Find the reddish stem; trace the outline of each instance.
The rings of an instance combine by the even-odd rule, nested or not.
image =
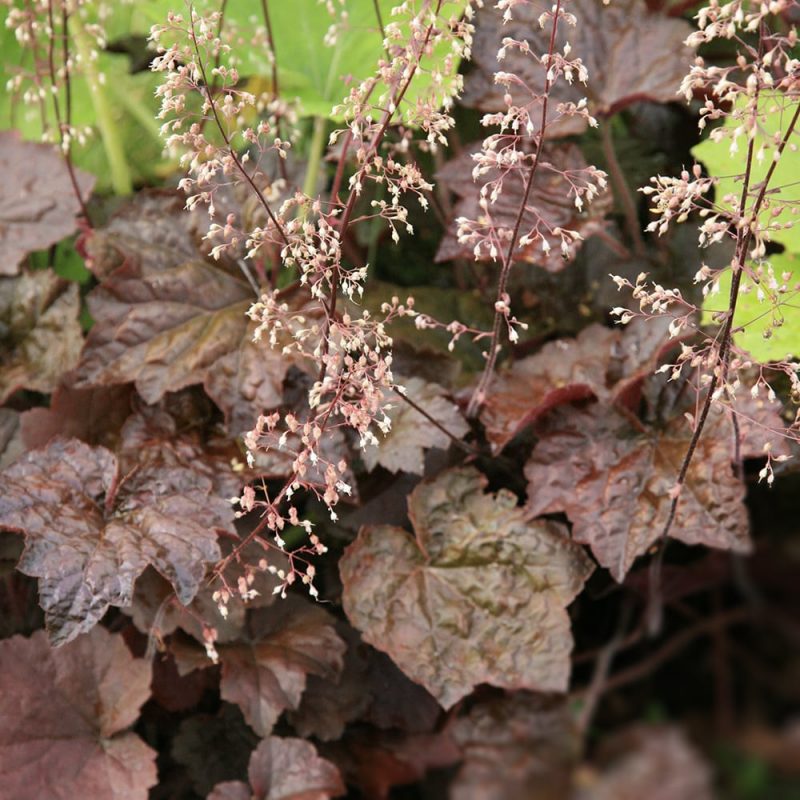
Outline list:
[[[501,269],[496,296],[498,304],[502,303],[506,290],[523,218],[538,166],[545,136],[549,94],[553,81],[546,76],[543,96],[542,109],[539,131],[532,163],[527,175],[522,201],[519,208],[508,249]],[[502,311],[496,311],[494,320],[490,345],[485,366],[478,384],[468,404],[466,414],[468,419],[475,418],[484,400],[493,375],[499,349],[499,342],[505,316]],[[554,51],[561,4],[561,0],[557,0],[553,12],[554,16],[548,50],[548,64],[552,61]]]

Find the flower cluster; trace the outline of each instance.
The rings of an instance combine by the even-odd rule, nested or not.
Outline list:
[[[552,87],[558,81],[587,83],[588,71],[579,57],[572,57],[570,44],[565,43],[560,53],[555,46],[558,29],[577,25],[577,18],[565,8],[569,0],[559,0],[550,9],[543,12],[538,19],[539,28],[550,31],[548,52],[536,53],[528,41],[505,37],[498,53],[498,61],[502,61],[508,50],[513,49],[533,60],[540,68],[542,86],[532,86],[516,74],[500,71],[494,74],[495,83],[506,87],[506,109],[500,113],[484,115],[481,124],[500,128],[485,139],[479,152],[474,154],[473,178],[477,181],[488,174],[492,177],[481,187],[479,203],[480,213],[478,219],[458,218],[458,242],[471,247],[476,259],[485,256],[501,262],[501,273],[495,305],[495,321],[485,369],[469,405],[468,416],[474,416],[484,400],[500,348],[499,334],[505,327],[512,342],[516,340],[515,320],[510,316],[506,287],[509,273],[518,249],[539,245],[546,259],[556,241],[565,260],[571,258],[581,237],[578,231],[551,225],[537,207],[532,195],[534,183],[550,172],[567,183],[569,197],[579,212],[606,188],[606,173],[592,166],[577,170],[563,170],[542,156],[548,127],[567,117],[577,116],[596,126],[585,101],[551,104]],[[512,226],[498,222],[493,211],[511,176],[523,182],[522,198]],[[506,22],[512,19],[515,7],[531,4],[525,0],[507,0],[498,4]],[[525,102],[516,102],[510,90],[512,84],[521,89]]]

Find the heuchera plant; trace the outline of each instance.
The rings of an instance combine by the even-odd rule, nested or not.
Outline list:
[[[307,0],[291,3],[201,2],[178,8],[160,0],[111,8],[94,0],[2,0],[16,59],[4,64],[10,96],[24,103],[19,132],[0,132],[0,163],[20,185],[0,219],[21,217],[13,235],[0,225],[3,436],[0,518],[17,571],[2,589],[14,608],[1,643],[0,757],[12,796],[143,798],[157,782],[148,698],[168,715],[189,712],[170,741],[170,763],[183,764],[194,793],[212,798],[328,798],[354,787],[365,796],[386,797],[393,786],[450,766],[449,796],[604,798],[663,789],[665,798],[711,797],[710,769],[678,727],[622,727],[611,764],[581,750],[605,696],[655,670],[683,645],[685,629],[652,654],[644,640],[664,633],[674,614],[693,617],[688,640],[710,634],[721,684],[715,709],[722,718],[732,707],[726,626],[754,619],[749,605],[724,605],[731,585],[755,595],[738,558],[753,551],[744,462],[758,460],[757,477],[771,487],[792,459],[800,427],[777,398],[800,398],[794,320],[797,180],[785,163],[796,154],[798,117],[797,0],[711,2],[686,23],[687,6],[589,0]],[[635,195],[618,138],[625,116],[683,97],[697,109],[702,140],[677,178],[664,169]],[[603,323],[568,325],[541,298],[582,267],[592,294],[605,297],[594,260],[627,297]],[[412,290],[388,285],[379,265],[435,228],[441,234],[425,258],[454,263],[453,284]],[[111,212],[91,194],[94,178],[120,196],[155,177],[127,145],[131,117],[142,139],[164,143],[158,169],[177,168],[173,189],[143,190]],[[677,259],[695,264],[694,285],[666,288],[675,224],[698,224],[698,240]],[[112,88],[109,40],[129,33],[149,67]],[[672,566],[665,557],[668,540],[729,552]],[[606,319],[576,290],[565,301],[578,316]],[[22,575],[36,579],[46,635],[39,628]],[[713,615],[700,621],[685,599],[709,591]],[[45,745],[60,779],[29,768]],[[642,659],[612,672],[617,653],[643,646]],[[464,118],[486,130],[481,141],[461,142]],[[54,246],[77,227],[81,235],[64,256]],[[719,65],[709,56],[720,42],[732,56]],[[138,84],[150,86],[155,103],[132,96]],[[642,230],[639,197],[656,216]]]

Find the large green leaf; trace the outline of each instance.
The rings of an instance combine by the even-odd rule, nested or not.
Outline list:
[[[131,74],[129,56],[102,51],[98,53],[95,65],[102,82],[102,88],[114,133],[118,137],[134,184],[155,178],[164,162],[162,157],[163,145],[159,137],[159,125],[155,118],[159,106],[153,94],[160,78],[148,72]],[[73,142],[73,159],[76,164],[97,176],[99,190],[111,188],[111,177],[106,146],[95,127],[98,121],[97,98],[84,74],[76,68],[71,75],[71,123],[78,129],[92,128],[93,132],[84,145]],[[55,132],[55,115],[52,101],[48,98],[43,104],[24,104],[21,92],[3,91],[0,95],[0,129],[18,129],[25,140],[40,141],[46,128]],[[30,51],[20,48],[13,31],[5,27],[7,12],[4,7],[0,12],[0,83],[4,86],[13,76],[31,69],[32,59]],[[129,30],[148,27],[159,15],[138,10]],[[111,30],[121,34],[124,30],[123,22],[115,17]],[[76,52],[75,29],[72,33],[71,48]],[[155,2],[142,3],[144,9],[156,6]],[[91,18],[92,3],[87,7]],[[62,91],[62,114],[65,103]]]
[[[775,291],[768,287],[769,280],[761,280],[758,287],[748,276],[743,276],[734,322],[734,342],[741,348],[745,350],[756,360],[761,362],[781,361],[789,357],[797,358],[800,354],[800,299],[797,294],[800,287],[800,257],[790,253],[770,256],[769,260],[778,285],[786,291]],[[731,271],[727,270],[719,281],[720,292],[708,295],[704,303],[704,322],[709,325],[713,320],[713,312],[723,312],[727,307],[731,281]]]
[[[282,93],[288,98],[299,98],[303,115],[329,116],[334,105],[340,102],[347,92],[343,79],[349,76],[361,81],[372,73],[383,54],[383,48],[372,0],[347,0],[345,6],[350,21],[332,46],[325,46],[324,39],[334,19],[317,0],[295,0],[291,2],[271,2],[269,7]],[[244,68],[256,74],[270,75],[268,54],[251,48],[243,57]],[[254,7],[250,0],[233,0],[226,15],[246,29],[252,18]],[[382,0],[381,5],[385,14],[395,3]]]

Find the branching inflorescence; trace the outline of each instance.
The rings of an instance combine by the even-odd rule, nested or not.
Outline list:
[[[454,125],[449,110],[462,85],[457,64],[470,52],[472,4],[423,0],[398,4],[388,21],[381,20],[386,54],[373,76],[354,86],[334,112],[345,120],[346,128],[330,135],[330,145],[342,142],[334,190],[328,198],[311,195],[270,176],[268,158],[287,159],[291,136],[279,136],[277,120],[268,118],[247,125],[258,103],[256,96],[240,89],[238,71],[225,63],[229,48],[222,39],[219,13],[204,16],[192,9],[185,15],[171,14],[166,25],[153,28],[152,39],[160,50],[152,68],[166,76],[161,87],[163,130],[168,146],[179,150],[188,174],[181,183],[189,208],[205,202],[213,221],[209,234],[215,258],[243,247],[245,259],[256,262],[275,253],[305,294],[301,308],[286,302],[276,286],[264,291],[249,311],[256,339],[289,355],[315,377],[307,395],[307,413],[302,420],[293,412],[262,415],[245,439],[251,465],[258,454],[276,447],[292,454],[291,475],[276,493],[257,497],[251,488],[235,501],[243,512],[258,510],[262,520],[241,545],[257,540],[266,548],[286,549],[281,533],[288,524],[306,530],[312,545],[292,551],[281,590],[300,579],[314,596],[314,568],[303,556],[326,550],[293,500],[303,490],[324,503],[334,521],[340,495],[349,493],[347,461],[326,456],[325,440],[343,429],[353,433],[361,447],[374,445],[391,424],[388,414],[396,386],[392,373],[391,337],[386,329],[395,318],[417,316],[412,298],[402,304],[397,296],[385,303],[377,316],[359,307],[368,270],[348,263],[342,243],[352,227],[378,217],[388,224],[396,242],[401,231],[414,232],[408,220],[408,197],[426,209],[431,186],[410,154],[413,140],[421,135],[421,147],[432,150],[446,143],[445,132]],[[224,184],[244,185],[257,194],[264,221],[244,231],[237,228],[235,219],[216,206],[216,194]],[[369,181],[384,186],[389,200],[373,201],[368,213],[355,213],[364,188]],[[355,161],[344,200],[339,196],[348,157]],[[422,75],[428,87],[409,96],[409,89]],[[221,607],[234,592],[227,586],[218,595]],[[335,24],[328,36],[338,35]]]

